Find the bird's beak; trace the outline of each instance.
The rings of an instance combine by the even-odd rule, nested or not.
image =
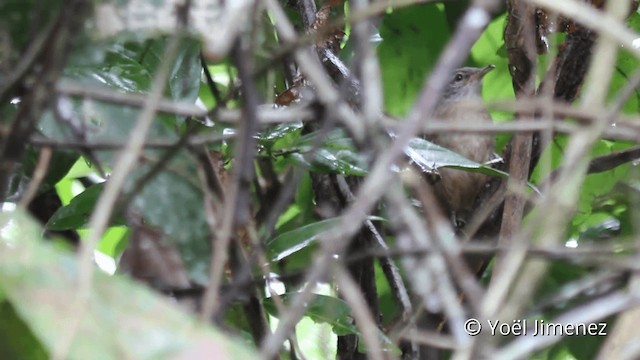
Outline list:
[[[480,80],[481,79],[489,72],[495,68],[495,66],[491,64],[481,69],[476,73],[472,75],[472,78],[476,80]]]

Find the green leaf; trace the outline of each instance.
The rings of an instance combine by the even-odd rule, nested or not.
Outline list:
[[[39,188],[39,193],[45,192],[55,187],[58,182],[63,179],[79,158],[79,154],[75,152],[61,151],[53,151],[51,159],[48,165],[48,171]],[[27,157],[24,165],[26,174],[31,177],[37,165],[39,156],[39,152],[32,148],[27,148]]]
[[[0,354],[7,359],[22,359],[27,360],[46,359],[50,358],[43,346],[34,335],[27,325],[16,313],[14,307],[7,301],[0,301],[0,338]]]
[[[101,183],[91,186],[71,200],[69,204],[58,209],[49,220],[46,225],[47,229],[56,231],[82,228],[86,225],[96,205],[96,203],[104,187],[105,183]],[[113,223],[117,225],[126,223],[121,217],[116,217]]]
[[[611,203],[616,202],[612,195],[616,192],[616,185],[626,179],[635,179],[632,164],[625,164],[609,171],[587,175],[583,182],[577,212],[572,222],[572,226],[574,226],[574,233],[582,231],[600,221],[603,215],[598,209],[593,209],[605,199],[609,198]],[[595,143],[591,151],[593,157],[604,155],[627,148],[629,144],[622,142],[611,142],[602,140]],[[608,215],[613,217],[613,214]]]
[[[434,4],[420,4],[396,10],[385,15],[380,30],[380,34],[383,40],[378,47],[378,54],[381,66],[383,86],[385,98],[385,109],[393,115],[403,115],[413,103],[415,97],[422,85],[426,74],[432,69],[449,37],[450,33],[445,14],[441,6]]]
[[[392,323],[399,315],[399,305],[381,266],[377,260],[374,264],[375,277],[380,313],[382,318],[381,322],[386,325]],[[390,247],[394,246],[393,239],[385,239]],[[402,271],[403,267],[398,270]]]
[[[440,168],[445,167],[456,168],[476,172],[480,172],[489,175],[504,177],[508,176],[506,173],[493,169],[483,164],[478,163],[450,150],[420,138],[413,138],[405,150],[405,154],[417,165],[425,172],[432,172]]]
[[[168,169],[156,175],[133,200],[132,204],[147,223],[160,229],[167,235],[167,241],[175,243],[191,276],[196,282],[207,283],[210,260],[209,232],[203,209],[203,194],[197,186],[197,179],[191,175],[196,173],[194,160],[182,151],[168,164]],[[49,230],[79,229],[85,226],[93,211],[106,183],[101,183],[92,186],[71,200],[69,204],[57,210],[46,225]],[[150,170],[150,166],[145,164],[136,168],[129,178],[125,188],[129,190],[141,176]],[[123,238],[121,234],[116,241],[111,243],[111,249],[108,254],[118,251]],[[112,221],[111,226],[117,226],[127,224],[121,215],[117,215]]]
[[[281,143],[276,143],[272,150],[287,154],[283,157],[290,162],[309,168],[313,172],[337,174],[348,176],[364,176],[367,172],[367,162],[364,156],[357,152],[351,139],[340,129],[336,129],[328,133],[321,131],[314,132],[297,138],[290,146],[297,151],[289,153],[290,149],[284,148],[280,148]],[[322,137],[322,146],[312,151],[315,145],[318,141],[318,137]]]
[[[343,150],[322,148],[318,150],[312,155],[311,166],[311,171],[323,173],[331,173],[349,176],[363,176],[367,174],[366,163],[363,158],[356,153],[350,150]]]
[[[22,163],[16,166],[9,177],[10,181],[8,191],[6,195],[5,201],[10,202],[18,202],[31,181],[38,162],[39,154],[35,149],[28,147]],[[78,153],[54,151],[49,161],[46,174],[39,186],[37,194],[41,194],[53,188],[67,173],[79,157]]]
[[[292,123],[286,123],[280,124],[266,131],[264,131],[258,134],[258,140],[261,145],[269,148],[282,149],[292,147],[299,137],[303,124],[300,122],[296,122]]]
[[[565,342],[566,341],[561,341],[552,347],[544,350],[539,353],[542,355],[534,357],[532,360],[568,360],[579,359],[572,356],[572,355]]]
[[[129,228],[124,226],[120,226],[118,227],[111,227],[107,228],[105,232],[96,248],[96,250],[102,253],[115,259],[118,259],[122,254],[126,248],[128,244],[129,236]]]
[[[316,294],[313,300],[305,306],[305,316],[311,319],[316,323],[324,323],[330,325],[334,333],[339,336],[344,335],[355,334],[361,336],[357,328],[353,323],[350,306],[344,300],[329,296]],[[394,344],[390,340],[382,331],[378,331],[378,339],[382,346],[383,351],[397,356],[402,354],[399,348]],[[264,306],[268,313],[276,318],[279,315],[271,297],[264,300]],[[290,293],[279,296],[286,306],[290,303],[295,294]],[[357,347],[360,352],[366,353],[366,345],[362,339]]]
[[[0,2],[0,14],[2,14],[2,23],[0,26],[0,30],[8,41],[3,44],[3,60],[7,60],[16,61],[25,49],[32,37],[47,26],[57,15],[64,2],[60,0],[41,1],[29,0],[4,0]],[[10,64],[2,64],[6,66]]]
[[[199,42],[192,38],[187,38],[181,41],[176,59],[170,72],[168,94],[172,100],[187,102],[193,104],[196,100],[201,86],[200,77],[202,70],[200,59],[200,46]],[[164,56],[166,41],[165,43],[155,42],[150,50],[161,60]],[[160,61],[155,69],[160,66]]]
[[[504,42],[504,31],[506,24],[506,14],[503,14],[491,21],[488,26],[474,45],[471,50],[470,65],[482,67],[492,64],[496,66],[496,69],[488,73],[483,80],[482,96],[485,101],[489,102],[515,100],[515,95],[512,84],[512,79],[509,71],[508,59]],[[494,121],[499,122],[512,120],[514,116],[513,112],[505,111],[501,111],[490,109],[490,113]],[[498,152],[504,147],[511,137],[509,133],[496,134],[496,148]]]
[[[500,50],[504,45],[504,29],[506,25],[506,13],[491,21],[486,29],[471,49],[471,63],[475,66],[483,67],[492,64],[496,66],[496,69],[490,72],[484,77],[483,84],[483,98],[488,101],[515,99],[511,76],[508,70],[508,57],[500,55]],[[492,115],[495,120],[508,120],[512,119],[512,113],[496,112],[492,112]]]
[[[69,330],[67,324],[77,316],[81,316],[79,327],[70,349],[69,359],[119,359],[202,358],[203,354],[214,354],[214,358],[249,359],[258,357],[244,345],[223,335],[217,330],[199,323],[186,314],[174,303],[159,297],[150,290],[123,276],[109,276],[96,271],[84,313],[79,313],[76,303],[78,281],[77,264],[74,254],[61,250],[42,240],[40,234],[42,230],[36,223],[20,211],[0,214],[0,286],[19,317],[25,322],[49,353],[61,341],[61,334]]]
[[[268,257],[273,261],[279,261],[313,244],[317,240],[318,235],[330,228],[337,226],[341,220],[340,218],[332,218],[305,225],[279,235],[267,241],[266,245]]]
[[[281,234],[267,241],[267,254],[272,261],[279,261],[314,244],[320,234],[329,229],[338,226],[343,219],[339,218],[332,218],[323,220],[299,227],[293,230]],[[373,221],[380,221],[385,219],[374,216],[368,216],[367,219]]]
[[[612,100],[617,97],[619,92],[623,90],[627,86],[628,82],[640,65],[640,60],[635,56],[622,47],[618,54],[615,70],[612,80],[608,98]],[[638,113],[640,110],[640,92],[636,88],[624,104],[622,109],[625,113],[634,114]],[[628,26],[637,32],[640,31],[640,14],[634,11],[627,21]]]
[[[357,327],[352,323],[351,310],[348,304],[344,301],[334,297],[322,295],[315,295],[314,299],[305,306],[305,315],[317,323],[324,323],[329,324],[336,335],[358,334]],[[268,313],[275,317],[279,316],[278,312],[271,298],[266,298],[264,301],[264,306]],[[279,296],[285,305],[289,304],[296,294],[284,294]]]

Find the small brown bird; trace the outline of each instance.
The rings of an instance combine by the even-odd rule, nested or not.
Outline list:
[[[491,116],[485,109],[477,109],[477,103],[482,101],[481,93],[483,77],[494,68],[493,64],[483,68],[464,67],[457,70],[444,92],[441,99],[432,116],[434,121],[442,121],[459,125],[492,122]],[[434,190],[442,206],[452,215],[456,225],[464,224],[469,219],[476,197],[488,180],[487,175],[448,168],[442,168],[438,170],[442,179],[434,184]],[[487,162],[492,158],[495,148],[495,140],[493,134],[465,133],[452,133],[429,134],[427,140],[460,154],[479,163]]]

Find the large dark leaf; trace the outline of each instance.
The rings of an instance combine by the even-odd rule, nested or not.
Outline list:
[[[169,240],[177,245],[191,278],[201,283],[207,283],[211,256],[209,229],[205,219],[203,201],[204,196],[200,190],[194,161],[184,152],[177,155],[175,159],[168,165],[168,169],[155,176],[134,200],[133,204],[143,216],[150,225],[160,228],[167,235]],[[137,174],[150,170],[148,166],[143,166],[138,169]]]
[[[286,228],[296,225],[292,230],[282,232],[275,237],[268,240],[266,244],[268,258],[274,262],[279,262],[280,269],[283,271],[300,271],[307,268],[314,255],[317,245],[318,237],[325,231],[338,225],[342,220],[339,218],[332,218],[297,226],[297,223],[287,224]],[[374,216],[369,216],[367,220],[378,221],[383,221],[384,219]],[[303,218],[305,214],[300,214]]]
[[[133,200],[133,205],[150,225],[160,228],[169,240],[176,243],[193,278],[201,282],[206,282],[210,254],[208,228],[204,219],[202,201],[203,196],[198,186],[194,160],[184,152],[180,152],[169,165],[170,169],[159,172]],[[142,42],[124,41],[116,39],[106,43],[93,43],[77,50],[65,71],[65,80],[124,94],[147,94],[153,77],[161,63],[167,42],[167,38],[158,38]],[[76,100],[63,100],[62,107],[69,113],[76,129],[72,131],[70,124],[57,121],[50,113],[40,122],[40,129],[46,136],[61,140],[72,139],[80,130],[87,141],[123,143],[128,139],[140,113],[140,109],[119,104],[88,99]],[[172,65],[165,95],[167,100],[194,104],[199,91],[201,66],[199,55],[199,42],[189,38],[182,41],[176,59]],[[60,210],[48,225],[55,228],[76,228],[84,224],[93,210],[99,190],[94,190]],[[184,118],[159,114],[150,129],[149,140],[178,140],[177,128],[184,122]],[[165,155],[165,150],[146,150],[143,157],[151,160],[136,168],[129,178],[125,190],[131,190],[135,182],[151,169],[149,162],[153,163]],[[108,163],[113,161],[114,151],[96,151],[98,158]]]

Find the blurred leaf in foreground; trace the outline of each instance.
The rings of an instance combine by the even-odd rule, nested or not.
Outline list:
[[[67,324],[78,315],[83,317],[70,350],[69,359],[157,359],[161,358],[182,359],[204,358],[219,359],[249,359],[257,357],[242,344],[196,322],[173,305],[132,281],[120,276],[111,277],[98,272],[94,275],[93,286],[84,314],[79,314],[75,302],[78,279],[76,259],[69,253],[59,250],[40,240],[41,227],[20,211],[0,214],[0,291],[46,350],[50,353],[68,330]]]

